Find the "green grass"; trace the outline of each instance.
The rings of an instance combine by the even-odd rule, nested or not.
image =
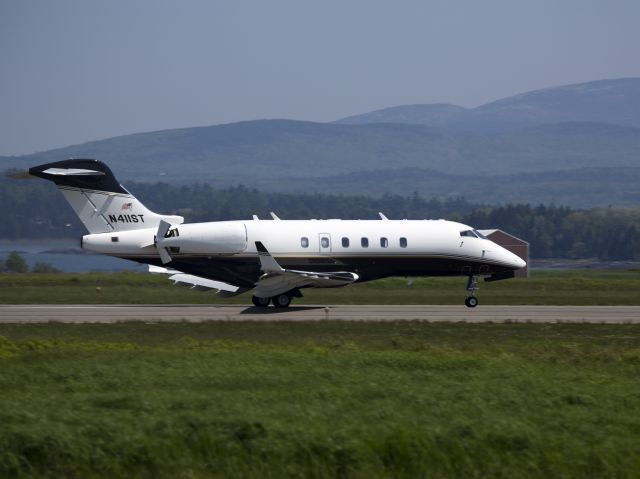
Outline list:
[[[530,477],[633,478],[640,468],[640,326],[592,324],[490,324],[309,322],[160,323],[0,325],[0,477],[419,477],[499,478]]]
[[[58,274],[0,274],[0,304],[38,303],[43,304],[72,304],[76,303],[103,304],[250,304],[249,293],[233,298],[219,298],[212,292],[196,292],[184,287],[175,286],[164,276],[141,273],[122,272],[118,273]],[[564,270],[559,271],[533,271],[529,279],[514,279],[490,283],[480,282],[480,296],[482,304],[610,305],[640,305],[640,270]],[[295,304],[460,304],[465,295],[465,278],[418,278],[411,287],[404,278],[393,278],[336,289],[304,289],[304,298],[295,300]]]

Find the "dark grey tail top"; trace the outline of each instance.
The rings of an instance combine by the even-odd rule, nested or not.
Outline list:
[[[91,159],[71,159],[67,160],[54,162],[33,167],[28,170],[31,175],[52,181],[57,185],[99,191],[128,194],[127,190],[121,186],[108,166],[99,160]]]

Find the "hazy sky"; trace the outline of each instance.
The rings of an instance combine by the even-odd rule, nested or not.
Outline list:
[[[259,1],[61,0],[0,0],[0,154],[20,154],[128,133],[265,118],[286,118],[325,121],[388,106],[413,103],[448,102],[471,107],[505,96],[549,86],[608,78],[639,76],[640,2],[635,0],[544,0],[340,1],[268,0]]]

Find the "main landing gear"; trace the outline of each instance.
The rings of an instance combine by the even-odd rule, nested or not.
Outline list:
[[[285,308],[289,306],[291,302],[291,297],[287,294],[281,294],[271,298],[272,304],[273,302],[274,307],[279,308]]]
[[[263,298],[255,296],[256,295],[252,296],[252,303],[257,307],[262,308],[267,307],[271,302],[275,308],[284,308],[288,307],[291,303],[293,297],[302,297],[302,294],[297,290],[293,290],[288,292],[277,295],[270,298]]]
[[[270,302],[270,298],[261,298],[254,295],[253,297],[252,295],[252,301],[255,307],[266,307],[268,306]]]
[[[474,276],[469,276],[468,279],[466,289],[468,291],[468,295],[464,302],[467,307],[473,308],[477,306],[479,302],[475,295],[475,291],[479,289],[477,285],[477,278]]]

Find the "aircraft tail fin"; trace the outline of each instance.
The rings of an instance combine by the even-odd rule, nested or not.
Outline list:
[[[107,165],[100,161],[92,159],[71,159],[37,166],[28,169],[31,175],[54,182],[90,233],[99,233],[150,228],[157,228],[162,220],[172,224],[180,224],[184,221],[183,217],[156,214],[148,209],[119,183]]]

